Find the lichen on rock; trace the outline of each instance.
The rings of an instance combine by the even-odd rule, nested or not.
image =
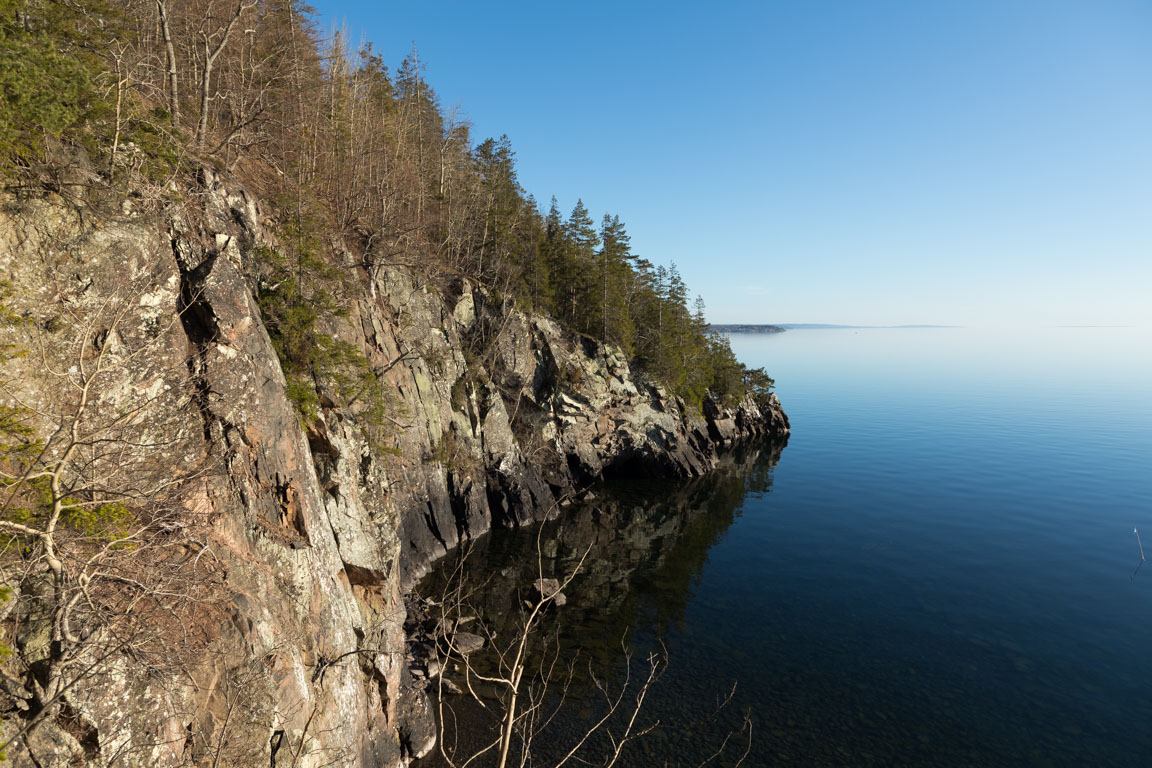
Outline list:
[[[145,392],[149,415],[139,434],[174,471],[187,465],[211,467],[180,487],[185,508],[197,511],[188,551],[213,575],[194,653],[181,658],[180,669],[144,666],[131,654],[113,653],[64,694],[64,714],[9,745],[9,756],[17,766],[74,764],[141,766],[221,765],[396,766],[431,749],[435,736],[429,704],[407,668],[404,591],[448,550],[497,526],[523,525],[559,514],[562,502],[608,476],[628,473],[691,478],[715,467],[718,449],[744,437],[787,434],[788,423],[778,401],[705,402],[702,414],[632,371],[619,348],[571,335],[548,318],[499,307],[484,288],[461,278],[446,293],[428,287],[410,269],[382,266],[358,276],[363,289],[325,330],[357,348],[392,398],[385,439],[366,420],[366,410],[320,393],[315,418],[301,419],[254,295],[250,272],[253,249],[276,246],[275,228],[254,196],[205,169],[198,195],[150,213],[112,216],[60,198],[5,199],[0,215],[0,266],[15,286],[14,308],[48,328],[64,313],[79,327],[128,283],[148,282],[116,336],[107,341],[134,356],[128,377],[99,393],[104,407],[114,409]],[[26,358],[4,362],[4,374],[30,403],[53,396]]]

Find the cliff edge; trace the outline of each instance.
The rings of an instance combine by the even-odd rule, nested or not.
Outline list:
[[[204,170],[196,193],[151,207],[131,197],[112,207],[50,194],[0,199],[0,270],[10,285],[3,342],[23,352],[1,358],[4,406],[29,409],[28,428],[47,439],[69,423],[90,468],[102,482],[85,486],[93,499],[119,492],[148,533],[126,543],[93,544],[95,537],[69,539],[79,558],[93,551],[122,569],[84,572],[74,606],[143,591],[128,613],[135,623],[58,636],[53,611],[19,599],[6,603],[10,643],[29,664],[4,673],[4,741],[14,766],[398,766],[426,753],[435,743],[430,708],[406,667],[403,593],[437,559],[465,538],[554,516],[587,486],[615,472],[687,478],[713,469],[720,447],[750,436],[787,434],[788,421],[775,395],[728,404],[705,400],[700,415],[659,386],[634,374],[620,349],[566,333],[549,319],[515,310],[465,278],[434,288],[410,268],[365,265],[345,252],[342,264],[359,287],[324,331],[358,348],[385,390],[389,409],[381,422],[364,403],[320,395],[317,411],[302,419],[253,295],[252,253],[279,237],[258,201],[243,190]],[[45,584],[5,569],[4,588],[53,594]],[[196,588],[165,593],[163,574],[179,572]],[[124,574],[147,569],[151,581]]]

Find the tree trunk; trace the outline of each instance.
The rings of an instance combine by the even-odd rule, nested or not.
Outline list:
[[[180,119],[178,85],[176,58],[167,11],[167,0],[156,0],[159,13],[163,38],[165,47],[168,70],[167,72],[170,119],[173,126],[178,126]]]
[[[602,306],[601,310],[602,318],[602,343],[606,344],[607,340],[608,296],[608,260],[607,247],[603,249],[602,277]]]
[[[215,61],[227,44],[231,33],[236,23],[247,10],[255,6],[254,1],[247,5],[242,2],[238,3],[235,11],[222,32],[220,39],[215,48],[211,48],[208,35],[202,33],[205,58],[201,79],[201,106],[196,136],[196,150],[198,154],[203,152],[207,132],[208,112],[209,103],[212,99],[211,88],[211,77]]]
[[[209,55],[209,49],[206,41],[204,48],[206,57],[201,75],[201,88],[200,111],[195,142],[196,150],[198,154],[203,152],[207,129],[209,103],[211,99],[210,93],[211,77],[214,61],[214,57]]]

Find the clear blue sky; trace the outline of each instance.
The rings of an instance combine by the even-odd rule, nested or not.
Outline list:
[[[554,193],[566,214],[581,196],[597,220],[604,211],[622,216],[638,253],[656,262],[677,262],[691,290],[704,296],[712,322],[818,322],[860,324],[1152,324],[1152,0],[765,0],[761,2],[458,2],[321,0],[315,4],[324,27],[344,22],[353,38],[370,39],[394,69],[415,42],[444,107],[459,104],[479,139],[507,133],[516,151],[521,182],[545,206]]]

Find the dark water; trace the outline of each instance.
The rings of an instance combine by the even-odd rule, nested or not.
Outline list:
[[[732,338],[739,357],[772,372],[794,428],[788,446],[760,446],[730,455],[716,477],[679,486],[632,483],[549,525],[541,534],[545,575],[563,574],[591,544],[590,558],[567,591],[571,603],[545,623],[561,637],[564,659],[579,652],[613,683],[621,679],[620,638],[625,633],[637,659],[663,641],[671,664],[645,703],[640,722],[661,722],[618,765],[697,765],[748,717],[752,729],[747,765],[1136,766],[1152,764],[1152,563],[1141,567],[1134,525],[1152,547],[1152,336],[1139,329],[1052,329],[1032,332],[953,329],[901,330],[814,330]],[[469,559],[470,572],[503,574],[476,598],[477,613],[495,626],[512,615],[537,566],[535,531],[489,537]],[[568,700],[574,707],[539,739],[541,763],[600,710],[589,684],[577,681]],[[744,730],[713,765],[733,764],[749,742]],[[715,705],[736,684],[730,704],[713,717]]]

